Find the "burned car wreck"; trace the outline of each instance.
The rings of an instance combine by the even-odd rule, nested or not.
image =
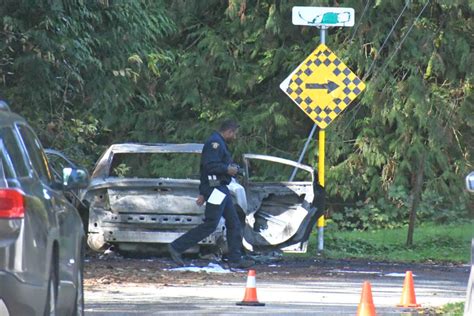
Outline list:
[[[110,146],[98,161],[92,174],[90,185],[82,194],[82,200],[89,208],[88,237],[88,244],[94,251],[101,251],[112,245],[125,252],[147,252],[160,249],[165,250],[165,246],[203,221],[205,207],[196,205],[195,201],[198,194],[200,157],[203,144],[145,144],[125,143]],[[278,250],[286,252],[306,252],[309,235],[318,217],[322,215],[321,207],[317,207],[315,202],[322,193],[321,188],[315,182],[314,170],[309,166],[285,159],[271,156],[252,154],[244,154],[242,167],[245,173],[229,185],[243,228],[243,244],[250,252],[260,252]],[[225,222],[222,218],[216,230],[188,252],[198,252],[203,247],[225,251]],[[291,171],[296,167],[299,175],[295,181],[282,181],[285,168]],[[276,175],[274,179],[257,174],[260,169]],[[272,168],[265,167],[261,164],[271,164]]]

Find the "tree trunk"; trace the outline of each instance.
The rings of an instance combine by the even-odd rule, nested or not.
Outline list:
[[[424,177],[424,164],[425,158],[423,154],[417,163],[417,167],[412,175],[412,188],[410,196],[410,207],[409,222],[407,239],[406,244],[409,247],[413,245],[413,238],[414,230],[416,215],[416,211],[418,207],[421,197],[422,186]]]

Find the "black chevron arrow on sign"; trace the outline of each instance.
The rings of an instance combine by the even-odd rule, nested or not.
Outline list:
[[[320,84],[316,83],[308,83],[304,86],[308,89],[327,89],[328,93],[330,93],[339,87],[339,85],[331,81],[329,79],[327,83]]]

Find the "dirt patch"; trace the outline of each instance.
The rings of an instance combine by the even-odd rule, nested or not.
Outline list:
[[[140,259],[113,257],[96,257],[87,257],[84,272],[84,284],[86,289],[91,289],[95,286],[100,285],[130,283],[152,283],[165,286],[174,284],[183,285],[189,284],[196,285],[215,284],[221,282],[241,282],[246,276],[246,271],[242,270],[231,271],[231,273],[216,273],[181,271],[169,271],[178,266],[167,257]],[[328,272],[321,269],[314,260],[282,260],[278,262],[266,263],[257,263],[253,268],[257,271],[258,276],[266,280],[301,279],[312,277],[316,274],[323,274]],[[217,263],[224,268],[228,268],[224,263],[202,259],[194,259],[192,260],[186,260],[187,264],[198,267],[206,267],[211,262]]]
[[[242,282],[246,277],[246,271],[242,270],[233,271],[229,273],[216,273],[181,271],[169,271],[178,266],[168,257],[154,257],[141,259],[124,258],[115,254],[109,255],[99,255],[95,254],[86,258],[84,273],[84,283],[85,289],[92,289],[97,286],[111,284],[116,285],[133,283],[138,284],[153,284],[157,286],[188,285],[199,285]],[[280,260],[264,263],[260,262],[253,267],[257,272],[257,279],[269,282],[287,280],[313,280],[318,277],[336,277],[351,278],[352,272],[357,271],[374,271],[380,275],[393,272],[402,272],[410,270],[429,275],[443,275],[448,279],[458,276],[462,277],[469,273],[469,266],[441,265],[432,264],[428,265],[402,263],[374,262],[355,260],[332,260],[321,258],[304,258],[298,259],[285,257]],[[197,267],[206,267],[211,262],[217,263],[226,268],[224,263],[206,259],[191,259],[187,258],[186,263]]]

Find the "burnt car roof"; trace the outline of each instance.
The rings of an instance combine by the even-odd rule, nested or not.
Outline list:
[[[202,152],[203,144],[195,143],[186,143],[182,144],[170,143],[121,143],[117,144],[114,144],[109,147],[98,160],[93,172],[92,178],[102,177],[106,177],[107,170],[106,166],[110,161],[114,153],[196,153],[200,154]],[[277,162],[294,166],[305,170],[313,174],[314,170],[311,166],[306,165],[290,160],[273,156],[253,154],[243,154],[244,159],[259,159]]]
[[[105,178],[108,174],[108,167],[114,154],[117,153],[194,153],[199,154],[202,152],[203,144],[193,143],[178,144],[170,143],[121,143],[111,145],[98,160],[92,174],[91,179],[98,178]]]
[[[108,151],[111,151],[115,153],[137,153],[172,152],[195,153],[202,153],[203,144],[191,143],[180,144],[162,143],[122,143],[120,144],[114,144],[109,147]]]

